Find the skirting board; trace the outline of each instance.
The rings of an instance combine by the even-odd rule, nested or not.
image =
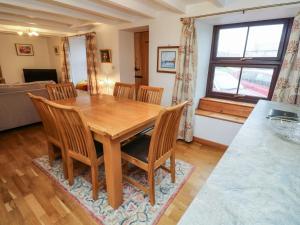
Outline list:
[[[197,143],[208,146],[223,150],[225,150],[229,147],[226,145],[218,143],[208,140],[200,138],[194,136],[193,138],[193,142],[194,141]]]

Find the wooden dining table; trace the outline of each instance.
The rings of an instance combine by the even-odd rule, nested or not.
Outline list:
[[[131,137],[154,124],[159,113],[163,108],[162,106],[140,102],[124,98],[111,96],[112,95],[96,95],[92,96],[86,95],[73,98],[55,101],[57,103],[64,105],[77,107],[84,115],[95,140],[103,144],[104,152],[104,160],[107,191],[109,204],[115,209],[121,205],[123,201],[122,174],[121,153],[121,142]]]

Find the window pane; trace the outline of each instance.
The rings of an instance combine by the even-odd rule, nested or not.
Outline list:
[[[274,69],[272,68],[243,68],[242,71],[241,80],[238,94],[259,97],[267,98],[268,96],[269,91],[274,71]]]
[[[281,38],[284,24],[276,24],[276,25],[254,26],[249,28],[249,34],[246,51],[245,56],[246,57],[277,57]]]
[[[228,93],[235,94],[237,93],[237,89],[238,85],[240,72],[241,68],[239,67],[215,67],[214,76],[213,87],[213,91],[216,92]]]
[[[240,28],[220,29],[219,34],[218,46],[217,53],[217,57],[243,57],[246,39],[247,33],[247,27],[240,27]]]

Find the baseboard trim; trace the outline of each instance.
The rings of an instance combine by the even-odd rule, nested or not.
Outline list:
[[[216,148],[221,150],[225,150],[229,147],[226,145],[218,143],[208,140],[197,137],[194,136],[193,139],[194,142],[204,145]]]

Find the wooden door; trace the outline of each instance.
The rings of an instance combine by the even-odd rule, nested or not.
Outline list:
[[[148,85],[148,81],[149,59],[149,34],[148,30],[143,32],[135,32],[134,34],[134,38],[135,58],[135,83],[137,88],[141,85]]]

